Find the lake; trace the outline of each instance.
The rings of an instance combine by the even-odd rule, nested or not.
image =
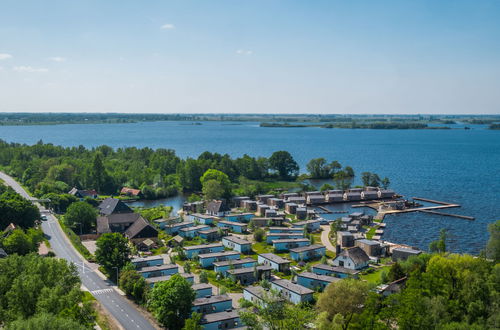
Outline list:
[[[33,144],[39,140],[65,146],[83,146],[91,147],[105,144],[114,147],[124,147],[129,146],[173,149],[180,157],[196,157],[204,151],[226,153],[232,156],[240,156],[246,153],[252,156],[269,156],[276,150],[286,150],[290,152],[305,172],[305,165],[309,159],[319,157],[334,160],[353,167],[359,179],[361,172],[370,171],[390,178],[392,189],[408,198],[412,196],[457,203],[462,206],[449,212],[476,217],[475,221],[425,214],[415,213],[386,217],[387,227],[383,239],[427,249],[429,242],[436,239],[441,228],[447,228],[450,237],[449,246],[451,251],[477,253],[483,249],[488,238],[487,225],[500,218],[500,131],[488,130],[479,125],[468,125],[473,129],[429,130],[391,130],[300,128],[263,128],[253,122],[201,122],[201,126],[183,122],[149,122],[151,123],[26,126],[0,126],[0,138],[7,141]]]

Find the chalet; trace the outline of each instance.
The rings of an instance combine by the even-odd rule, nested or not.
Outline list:
[[[265,217],[270,218],[277,217],[278,215],[278,214],[277,210],[273,209],[268,209],[266,210],[265,211]]]
[[[253,284],[257,281],[264,280],[269,280],[271,277],[272,266],[263,265],[261,266],[257,266],[250,268],[243,268],[233,269],[227,270],[227,275],[235,281],[239,283],[244,286]]]
[[[308,195],[307,198],[307,204],[311,205],[315,205],[324,204],[326,200],[324,195],[320,194],[321,195]]]
[[[325,202],[328,203],[342,202],[343,200],[343,192],[339,193],[327,193],[325,197]]]
[[[352,247],[355,245],[354,239],[354,235],[351,233],[347,231],[338,231],[337,234],[337,244],[339,244],[341,248]]]
[[[335,277],[339,278],[343,278],[352,277],[357,278],[359,273],[359,271],[347,268],[337,266],[333,267],[329,265],[321,264],[315,264],[314,266],[313,264],[311,271],[316,274],[321,275],[326,275]]]
[[[258,257],[258,262],[259,264],[268,265],[272,267],[272,269],[282,273],[287,274],[290,272],[290,261],[286,259],[276,255],[272,253],[265,253],[263,254],[259,254]]]
[[[166,275],[168,276],[163,276],[146,278],[146,283],[152,288],[157,283],[167,281],[174,275]],[[182,273],[177,273],[184,278],[189,282],[192,284],[194,283],[194,275],[190,274]]]
[[[361,248],[368,256],[373,257],[377,257],[381,255],[381,251],[382,251],[380,242],[375,241],[366,239],[362,239],[360,240],[356,240],[355,245]]]
[[[283,199],[284,200],[286,200],[291,197],[299,197],[299,194],[297,193],[283,193],[282,195],[281,193],[279,197]]]
[[[279,209],[283,208],[285,203],[284,204],[284,200],[279,198],[269,198],[267,202],[268,205],[271,206],[275,207]]]
[[[226,294],[221,295],[209,296],[206,297],[198,298],[193,301],[192,312],[197,312],[203,314],[215,313],[223,311],[232,308],[232,298]]]
[[[261,286],[248,286],[243,289],[243,298],[248,301],[253,303],[256,305],[260,305],[262,304],[265,297],[265,296],[269,294],[269,290],[265,289]]]
[[[422,251],[408,248],[394,248],[392,251],[392,260],[395,261],[406,260],[410,257],[413,256],[417,256],[422,253]]]
[[[218,261],[213,263],[214,267],[214,271],[217,273],[221,273],[225,276],[226,271],[230,269],[246,268],[251,267],[253,268],[257,263],[257,261],[251,258],[245,258],[243,259],[236,260]]]
[[[257,207],[257,215],[262,217],[265,216],[266,210],[269,210],[270,208],[271,207],[266,204],[258,204]]]
[[[269,232],[272,233],[298,233],[302,234],[303,232],[303,228],[297,227],[298,228],[290,227],[276,227],[272,226],[274,227],[269,227]]]
[[[149,251],[158,247],[157,242],[151,238],[147,238],[143,240],[136,240],[136,246],[139,250],[140,251],[145,251],[145,252]]]
[[[220,228],[208,228],[210,229],[205,229],[198,231],[198,236],[201,238],[206,240],[210,242],[220,240],[221,238],[225,233],[223,231],[222,234]]]
[[[188,214],[193,213],[201,213],[204,207],[204,203],[201,201],[197,201],[195,202],[190,202],[192,203],[185,202],[183,205],[183,211]]]
[[[229,260],[233,260],[240,259],[240,255],[238,252],[234,251],[224,251],[220,252],[211,253],[203,254],[199,254],[198,256],[200,264],[203,268],[207,268],[213,266],[214,261],[215,262]]]
[[[206,208],[206,213],[209,215],[213,216],[222,217],[229,213],[230,213],[230,209],[227,204],[224,200],[214,200],[210,202],[209,202]]]
[[[189,221],[194,222],[205,225],[209,225],[213,223],[216,218],[217,217],[215,217],[211,215],[196,213],[192,213],[194,214],[189,214],[187,217]]]
[[[120,192],[120,195],[130,196],[133,197],[137,197],[141,195],[141,190],[137,189],[135,189],[127,187],[123,187]]]
[[[282,226],[285,220],[283,217],[267,218],[258,218],[256,217],[251,220],[251,221],[255,227],[265,227],[269,225],[269,224],[272,226]]]
[[[339,254],[336,257],[333,261],[333,265],[357,270],[367,267],[370,259],[368,255],[359,247],[349,248],[344,250]]]
[[[257,201],[263,204],[267,204],[268,199],[276,197],[274,195],[268,194],[266,195],[260,195],[256,196]]]
[[[251,219],[255,217],[256,216],[252,213],[232,213],[224,216],[223,219],[227,221],[238,222],[247,223],[251,221]]]
[[[319,275],[314,273],[308,272],[303,272],[298,274],[297,273],[297,278],[296,282],[300,285],[307,288],[317,291],[323,291],[330,283],[341,280],[335,277],[324,275]]]
[[[303,207],[298,207],[296,210],[296,218],[300,220],[303,220],[307,218],[307,208]]]
[[[323,196],[323,192],[321,191],[307,191],[309,192],[305,192],[305,196],[307,197],[312,196]]]
[[[203,315],[200,323],[204,330],[208,330],[229,329],[241,328],[242,323],[239,316],[239,312],[236,310],[227,310],[217,313],[212,313]]]
[[[216,243],[214,244],[207,244],[188,246],[184,247],[183,249],[186,255],[186,257],[190,259],[201,254],[220,252],[224,251],[224,246],[220,243]]]
[[[292,249],[290,249],[290,256],[293,260],[298,261],[306,261],[311,260],[318,259],[325,255],[326,251],[326,250],[325,246],[316,244],[314,245],[304,246]]]
[[[147,220],[140,216],[132,225],[125,230],[124,235],[126,237],[135,243],[139,243],[138,242],[148,238],[151,239],[155,239],[158,237],[158,233],[157,229],[152,226]]]
[[[334,189],[332,190],[328,190],[324,193],[327,194],[342,194],[345,192],[342,190],[338,189]]]
[[[180,229],[194,226],[194,222],[190,221],[186,221],[184,222],[177,223],[166,225],[165,228],[165,232],[169,234],[170,235],[176,235],[179,233]]]
[[[199,231],[211,228],[207,225],[199,225],[197,226],[186,227],[179,229],[179,234],[181,237],[188,238],[193,238],[197,236],[198,236]]]
[[[275,251],[278,252],[285,252],[290,250],[291,249],[299,247],[307,246],[311,245],[309,239],[303,238],[300,239],[289,239],[273,240],[272,243]]]
[[[289,232],[291,233],[268,233],[266,237],[266,242],[271,245],[273,240],[288,239],[295,239],[304,238],[304,237],[303,233],[295,233]]]
[[[81,199],[81,200],[87,197],[94,199],[98,198],[98,194],[96,190],[84,190],[73,187],[73,188],[67,193],[74,196],[77,198]]]
[[[200,298],[208,296],[210,296],[213,294],[212,290],[212,286],[209,284],[204,283],[200,283],[198,284],[194,284],[190,287],[195,291],[196,295],[195,298]]]
[[[395,196],[395,192],[391,190],[383,189],[378,191],[378,197],[381,198],[385,198],[383,199],[390,198],[394,198]]]
[[[271,288],[279,292],[280,296],[295,304],[298,304],[303,302],[307,302],[313,300],[313,295],[314,291],[301,285],[293,283],[291,281],[284,279],[275,280],[270,282],[271,284]]]
[[[115,232],[123,233],[124,232],[137,221],[142,218],[140,214],[136,213],[114,213],[109,215],[97,217],[96,224],[97,222],[97,234],[101,234]]]
[[[118,199],[112,198],[108,198],[104,200],[99,204],[98,209],[100,214],[105,216],[113,214],[132,213],[133,213],[133,210],[124,203]]]
[[[180,223],[182,222],[182,218],[180,217],[170,217],[168,218],[162,218],[153,220],[154,223],[158,225],[159,228],[163,230],[167,227],[174,224]]]
[[[351,188],[347,190],[349,191],[347,192],[354,192],[361,193],[363,190],[363,188]]]
[[[231,199],[231,204],[232,202],[233,207],[238,207],[236,208],[243,207],[243,201],[248,200],[250,200],[250,197],[246,196],[236,196]]]
[[[239,237],[230,235],[231,236],[226,236],[222,238],[222,244],[226,247],[244,254],[249,254],[252,250],[251,246],[251,242],[248,241],[240,238]]]
[[[289,214],[295,214],[296,212],[297,207],[298,209],[298,204],[291,202],[285,204],[285,212]]]
[[[319,220],[309,220],[305,221],[302,221],[294,223],[292,223],[292,227],[297,228],[306,228],[308,232],[314,232],[320,229],[321,221]]]
[[[243,208],[248,211],[256,211],[257,209],[257,202],[252,200],[245,200],[243,201],[242,202],[242,208]]]
[[[286,203],[305,204],[306,204],[306,198],[302,196],[296,196],[292,197],[289,197],[286,201]]]
[[[379,198],[378,193],[378,191],[364,191],[362,192],[361,193],[361,198],[364,200],[372,200],[377,199]]]
[[[141,268],[138,272],[138,273],[145,278],[149,278],[156,277],[172,275],[178,273],[178,267],[177,265],[169,264],[165,264],[161,265],[157,265],[146,267]]]
[[[131,263],[136,267],[134,268],[139,269],[145,267],[149,267],[158,265],[162,265],[164,262],[164,260],[162,256],[151,256],[149,257],[139,258],[135,258],[131,260]]]
[[[360,201],[361,199],[361,192],[353,192],[349,191],[349,192],[344,193],[344,201]]]
[[[228,221],[219,221],[217,224],[218,227],[227,228],[231,231],[238,233],[243,233],[247,232],[247,229],[248,225],[244,223]]]

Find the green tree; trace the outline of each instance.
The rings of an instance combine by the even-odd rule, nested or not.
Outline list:
[[[275,170],[278,174],[280,178],[285,179],[289,179],[298,175],[299,169],[298,165],[289,152],[285,151],[278,151],[273,153],[269,159],[269,164],[271,169]]]
[[[182,330],[202,330],[203,328],[204,327],[200,325],[202,314],[195,312],[193,312],[190,318],[185,321],[185,324]]]
[[[24,255],[28,254],[37,250],[38,244],[34,244],[31,238],[21,229],[16,229],[11,232],[9,236],[5,238],[2,242],[3,247],[8,254],[13,254],[15,253],[20,255]]]
[[[222,197],[229,198],[231,195],[231,183],[228,176],[225,173],[215,169],[208,169],[203,175],[200,179],[202,186],[202,190],[204,194],[206,199],[217,199]]]
[[[15,192],[10,188],[6,189],[0,196],[0,229],[4,229],[11,223],[26,229],[27,228],[33,227],[36,220],[40,219],[40,214],[37,207],[27,200]]]
[[[429,246],[429,250],[432,252],[442,253],[446,252],[446,245],[447,233],[446,229],[441,229],[440,232],[439,239],[430,243]]]
[[[116,269],[121,270],[130,260],[129,256],[130,252],[127,239],[121,233],[105,233],[98,238],[96,242],[97,249],[95,253],[96,261],[104,267],[112,279],[116,281]]]
[[[207,272],[203,270],[203,272],[202,270],[199,276],[199,279],[200,283],[207,283],[205,284],[209,283],[208,277],[208,273]]]
[[[253,234],[255,241],[260,242],[264,241],[265,237],[265,231],[263,229],[259,228],[260,229],[255,230]]]
[[[222,186],[218,181],[214,180],[209,180],[203,183],[202,191],[206,200],[211,200],[218,199],[222,198],[225,194],[224,188]]]
[[[397,262],[391,266],[391,267],[387,276],[388,276],[388,281],[391,282],[398,280],[402,278],[406,275],[403,269],[399,263]]]
[[[497,220],[495,223],[489,224],[488,229],[490,236],[486,248],[486,254],[487,258],[493,259],[496,263],[500,262],[500,220]]]
[[[68,318],[59,317],[55,315],[46,313],[42,313],[27,319],[19,319],[8,324],[5,330],[53,330],[85,330],[89,328],[84,325],[80,324],[76,321]]]
[[[81,226],[80,230],[86,233],[90,231],[92,227],[95,227],[96,223],[97,215],[97,211],[89,203],[82,201],[80,202],[76,202],[72,204],[68,207],[67,212],[64,217],[64,219],[67,225],[73,228],[77,228],[77,226]]]
[[[126,294],[132,297],[136,302],[141,303],[145,302],[146,295],[148,287],[148,285],[145,280],[144,277],[135,270],[124,270],[120,275],[119,286],[124,290]]]
[[[381,182],[381,187],[382,185],[383,189],[388,189],[390,184],[390,181],[388,177],[384,177]]]
[[[314,158],[316,159],[312,159],[307,163],[306,167],[309,173],[311,179],[321,179],[328,178],[330,175],[330,168],[328,164],[327,163],[326,159],[322,158]]]
[[[164,326],[170,329],[181,329],[184,325],[185,320],[188,319],[191,313],[192,304],[196,295],[189,282],[178,274],[174,274],[168,281],[157,283],[151,291],[148,303],[149,307],[158,321]]]

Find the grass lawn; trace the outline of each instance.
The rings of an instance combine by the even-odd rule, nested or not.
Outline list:
[[[220,288],[225,287],[228,292],[240,293],[243,292],[243,287],[239,284],[234,282],[228,278],[217,279],[217,274],[212,270],[206,270],[207,274],[208,272],[208,277],[209,283],[215,286]]]
[[[378,285],[381,283],[380,279],[381,273],[385,270],[389,271],[390,266],[386,266],[379,268],[373,272],[365,275],[360,275],[360,279],[365,280],[369,283],[372,284]]]
[[[183,243],[183,246],[189,246],[205,244],[208,242],[206,240],[201,238],[197,236],[191,239],[185,239]]]

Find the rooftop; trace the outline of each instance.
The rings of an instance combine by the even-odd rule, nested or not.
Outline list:
[[[201,324],[206,324],[218,322],[225,320],[239,318],[239,314],[237,310],[227,310],[229,311],[224,311],[222,312],[205,314],[201,320]]]
[[[222,221],[218,221],[218,223],[226,224],[228,225],[243,226],[247,226],[247,224],[245,223],[229,221],[221,220]]]
[[[309,242],[309,239],[303,238],[300,238],[296,239],[284,239],[272,240],[272,242],[273,244],[284,243],[303,242]]]
[[[198,298],[193,301],[193,306],[199,306],[203,305],[210,304],[227,301],[231,301],[232,303],[232,298],[227,295],[228,294],[224,294],[222,295],[217,295],[205,297]]]
[[[291,281],[284,279],[278,279],[280,280],[275,280],[271,282],[271,283],[288,290],[301,295],[306,294],[310,294],[314,293],[314,291],[300,285],[291,282]]]
[[[222,247],[224,246],[220,243],[216,243],[212,244],[205,244],[189,246],[184,247],[184,250],[189,250],[200,249],[207,248],[218,247]]]
[[[196,291],[197,290],[201,290],[211,288],[213,287],[209,284],[204,283],[200,283],[198,284],[193,284],[191,287],[192,289]]]
[[[313,245],[307,246],[306,246],[290,249],[290,252],[300,253],[301,252],[310,251],[320,249],[326,249],[325,246],[316,244]]]
[[[254,263],[258,262],[255,259],[251,258],[246,258],[242,259],[236,260],[231,260],[219,261],[212,263],[215,265],[213,266],[221,267],[231,265],[236,265],[248,263],[252,262]]]
[[[173,269],[177,269],[178,267],[177,265],[171,264],[164,264],[160,265],[156,265],[147,267],[144,267],[137,271],[140,272],[138,273],[157,271],[160,270]]]
[[[313,269],[316,268],[330,271],[340,273],[351,274],[355,274],[359,273],[359,271],[347,268],[322,264],[316,264],[312,266]]]
[[[246,268],[242,268],[232,269],[228,270],[227,272],[233,275],[243,274],[246,273],[250,273],[254,272],[254,267],[244,267]],[[272,269],[272,267],[263,265],[261,266],[257,266],[256,269],[264,271],[267,270],[271,271]]]
[[[297,274],[297,276],[302,277],[310,278],[311,279],[329,282],[332,282],[341,280],[340,278],[332,277],[333,276],[320,275],[310,272],[305,272]]]
[[[156,283],[166,281],[170,279],[173,275],[169,275],[165,276],[161,276],[157,277],[146,278],[146,282],[149,283]],[[182,273],[178,273],[178,275],[182,276],[183,278],[187,279],[189,278],[194,279],[194,276],[191,274]]]
[[[217,257],[222,256],[239,255],[239,252],[233,251],[222,251],[224,252],[219,252],[203,254],[199,254],[198,256],[200,259],[205,258]]]
[[[240,238],[239,237],[230,235],[231,236],[226,236],[221,239],[225,240],[230,241],[234,243],[242,245],[245,244],[250,244],[252,243],[248,241]]]
[[[367,239],[359,239],[361,240],[357,240],[357,242],[364,244],[373,246],[377,246],[381,244],[379,242]]]
[[[285,264],[290,263],[290,261],[286,259],[276,255],[272,253],[264,253],[258,255],[273,262],[280,264]]]
[[[132,259],[131,262],[134,263],[144,262],[156,260],[162,260],[163,262],[163,258],[164,257],[156,255],[158,256],[141,257]]]
[[[210,227],[206,225],[197,225],[199,226],[194,226],[182,228],[179,230],[185,232],[194,230],[198,230],[208,228]]]

